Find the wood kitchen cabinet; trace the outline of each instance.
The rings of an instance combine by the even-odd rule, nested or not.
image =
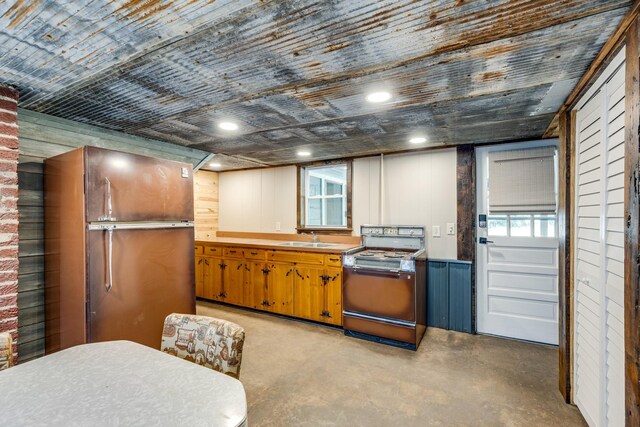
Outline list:
[[[224,272],[226,267],[221,258],[215,258],[207,257],[204,261],[204,291],[203,289],[204,298],[221,301],[225,300]]]
[[[204,298],[295,317],[336,325],[342,325],[342,279],[341,258],[340,254],[330,254],[231,247],[213,247],[205,246],[204,250],[196,251],[196,296]]]
[[[243,293],[245,270],[245,262],[241,259],[223,259],[223,261],[226,266],[223,273],[224,279],[223,284],[224,282],[224,301],[231,304],[242,305],[243,301]]]
[[[204,297],[204,277],[205,257],[200,255],[195,255],[195,295],[198,297]]]
[[[322,267],[295,265],[293,273],[293,315],[297,317],[318,321],[323,321],[321,316],[323,305],[323,286],[324,268]]]
[[[289,263],[270,263],[268,266],[269,270],[267,299],[270,304],[267,309],[275,313],[287,315],[294,315],[293,301],[294,265]]]
[[[320,321],[330,323],[336,325],[342,325],[342,268],[327,268],[325,271],[325,280],[323,284],[323,308]]]

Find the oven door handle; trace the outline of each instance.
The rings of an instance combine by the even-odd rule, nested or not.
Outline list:
[[[383,269],[369,268],[354,267],[347,269],[356,274],[367,275],[384,276],[388,276],[392,277],[399,278],[401,275],[400,271],[395,269],[389,270]]]

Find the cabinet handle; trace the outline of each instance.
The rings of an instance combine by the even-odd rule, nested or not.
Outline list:
[[[304,280],[304,276],[300,274],[298,270],[296,269],[295,271],[298,276],[299,277]]]
[[[286,277],[287,277],[292,273],[293,269],[291,269],[286,273]]]
[[[198,260],[198,264],[202,264],[204,260],[205,259],[201,258]]]
[[[229,253],[235,254],[237,252],[234,250],[229,250]]]
[[[250,267],[249,269],[248,265],[245,265],[245,271],[250,271]]]
[[[238,265],[237,270],[240,270],[243,266],[242,262],[241,264]]]
[[[206,258],[204,261],[205,265],[209,266],[210,265],[208,260]]]
[[[258,255],[258,252],[250,252],[250,254],[254,256]]]
[[[340,260],[340,258],[330,258],[329,260],[333,262],[341,261]]]

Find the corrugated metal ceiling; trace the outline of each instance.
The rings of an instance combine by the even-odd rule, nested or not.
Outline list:
[[[380,1],[376,0],[276,1],[220,0],[211,2],[194,0],[64,1],[37,0],[0,2],[0,81],[21,89],[21,107],[133,134],[216,152],[227,169],[297,162],[296,152],[303,148],[312,152],[312,160],[409,149],[408,138],[416,134],[426,135],[429,144],[481,143],[541,137],[554,114],[629,8],[631,1],[607,0]],[[389,103],[375,105],[365,102],[365,92],[382,86],[395,94]],[[215,126],[224,118],[238,122],[240,129],[230,134]]]

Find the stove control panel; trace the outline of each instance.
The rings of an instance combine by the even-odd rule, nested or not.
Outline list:
[[[381,226],[363,225],[361,228],[361,236],[392,236],[415,237],[424,237],[424,226]]]

